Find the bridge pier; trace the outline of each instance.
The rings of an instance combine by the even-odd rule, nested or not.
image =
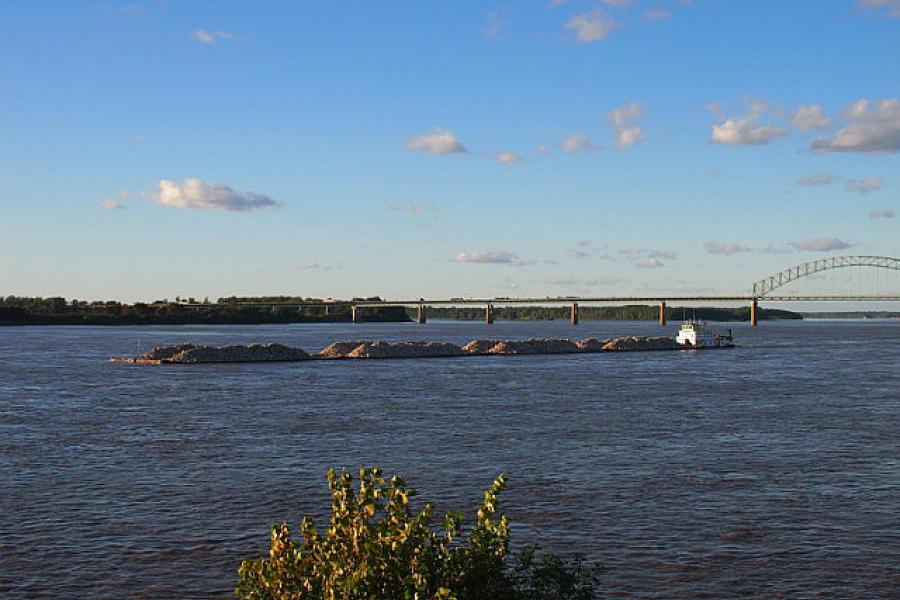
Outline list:
[[[757,313],[758,305],[758,301],[755,297],[751,299],[750,312],[750,324],[752,327],[756,327],[758,323],[758,317]]]
[[[355,305],[351,305],[351,320],[353,323],[357,323],[361,321],[360,309]]]
[[[659,326],[666,326],[667,322],[666,317],[666,301],[661,301],[659,307]]]
[[[485,323],[489,325],[493,324],[494,322],[493,305],[489,303],[486,307],[485,319]]]
[[[573,303],[571,307],[571,311],[570,318],[572,325],[578,325],[579,321],[579,307],[578,303]]]
[[[427,319],[426,308],[422,303],[417,306],[417,324],[425,324]]]

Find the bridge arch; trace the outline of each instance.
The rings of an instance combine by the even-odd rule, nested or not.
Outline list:
[[[900,259],[891,257],[875,256],[839,256],[827,258],[818,259],[790,267],[776,274],[754,282],[753,287],[753,297],[761,299],[776,289],[798,279],[823,271],[846,267],[870,267],[890,269],[900,271]]]

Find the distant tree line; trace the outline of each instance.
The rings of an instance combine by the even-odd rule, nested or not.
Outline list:
[[[655,321],[659,316],[659,307],[651,305],[628,305],[626,306],[579,306],[579,318],[583,320],[622,320]],[[558,320],[570,318],[571,306],[494,306],[494,318],[498,320]],[[668,307],[666,311],[667,319],[671,321],[679,321],[683,318],[695,318],[708,321],[750,321],[750,307],[722,308],[704,307],[685,309],[678,307]],[[484,320],[486,308],[478,306],[466,306],[464,307],[428,307],[428,317],[436,319],[467,320]],[[759,319],[803,319],[801,314],[785,310],[758,308],[757,315]]]
[[[8,296],[0,299],[0,325],[140,325],[163,324],[252,324],[275,323],[342,322],[351,321],[351,311],[349,305],[301,306],[300,302],[315,302],[315,300],[289,297],[239,298],[221,298],[215,303],[191,305],[190,300],[159,300],[149,303],[124,304],[116,301],[90,301],[68,300],[62,297],[38,298]],[[403,307],[365,307],[362,314],[365,321],[392,322],[410,321]],[[256,305],[241,304],[250,302],[261,303]]]

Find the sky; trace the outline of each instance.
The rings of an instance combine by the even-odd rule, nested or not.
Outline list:
[[[0,295],[136,300],[275,294],[341,298],[378,295],[385,298],[748,293],[754,281],[798,263],[832,255],[900,255],[900,0],[567,0],[523,2],[385,2],[11,1],[0,4]]]

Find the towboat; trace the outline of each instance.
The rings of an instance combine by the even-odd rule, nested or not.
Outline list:
[[[689,320],[682,323],[680,330],[676,338],[676,342],[684,347],[695,348],[729,348],[734,347],[731,329],[728,329],[726,334],[717,333],[707,330],[704,323],[694,320]]]

